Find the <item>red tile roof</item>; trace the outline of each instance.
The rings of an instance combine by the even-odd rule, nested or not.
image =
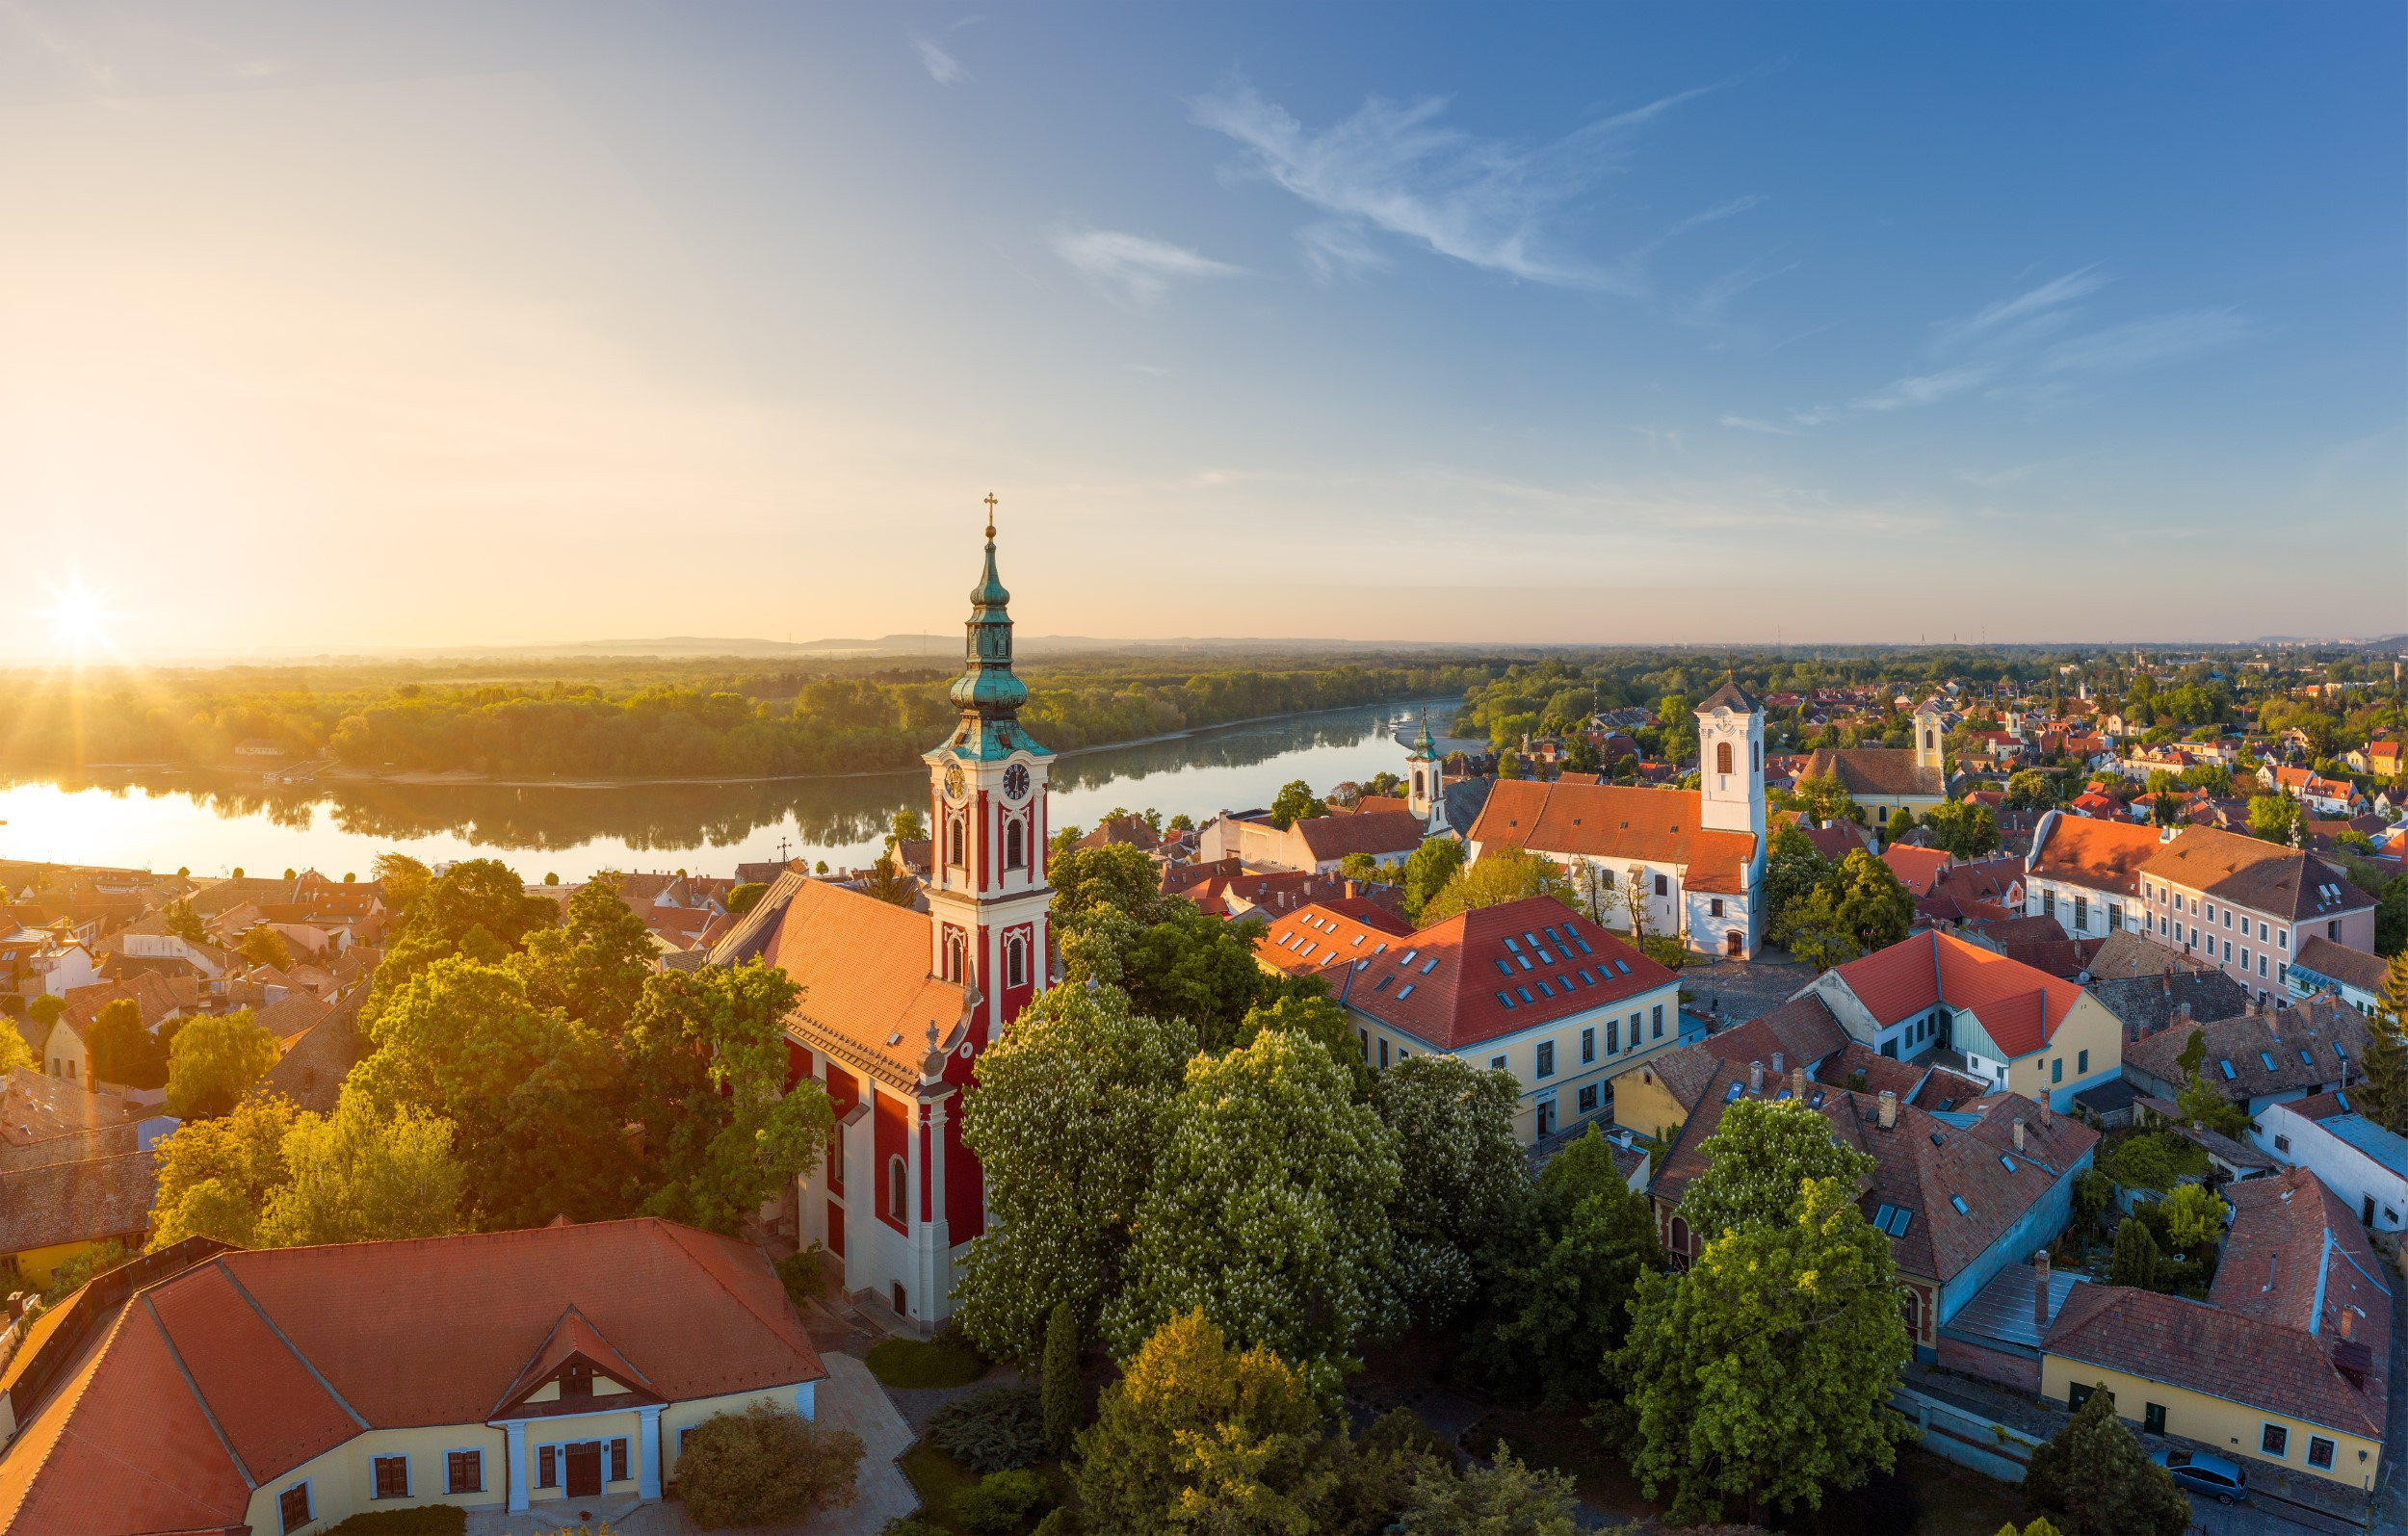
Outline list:
[[[1411,925],[1375,904],[1357,897],[1315,902],[1276,918],[1255,949],[1258,959],[1287,975],[1308,975],[1359,958],[1368,959],[1413,933]]]
[[[570,1308],[666,1400],[680,1401],[800,1385],[826,1373],[766,1259],[746,1244],[659,1219],[641,1219],[408,1241],[224,1253],[138,1292],[107,1326],[81,1365],[51,1391],[0,1461],[0,1536],[106,1536],[124,1531],[216,1531],[243,1523],[252,1479],[263,1484],[366,1428],[481,1424],[556,1336]]]
[[[1345,1004],[1414,1036],[1437,1050],[1449,1051],[1596,1010],[1677,983],[1676,974],[1555,899],[1541,897],[1469,911],[1415,931],[1388,952],[1368,961],[1345,961],[1329,979]]]
[[[1308,819],[1294,823],[1290,831],[1302,842],[1316,863],[1337,860],[1357,852],[1376,857],[1408,855],[1419,847],[1428,833],[1421,819],[1406,811],[1374,810]]]
[[[1919,898],[1928,895],[1944,872],[1953,864],[1953,855],[1943,849],[1919,847],[1905,845],[1893,845],[1879,856],[1911,894]]]
[[[2333,867],[2304,851],[2212,827],[2193,826],[2160,847],[2142,867],[2143,873],[2230,903],[2289,920],[2328,918],[2372,906],[2374,902]]]
[[[2018,1057],[2044,1046],[2083,993],[2074,984],[1952,936],[1926,931],[1838,968],[1836,975],[1884,1027],[1942,1003],[1974,1011],[1994,1043]]]
[[[2056,816],[2045,820],[2028,866],[2033,877],[2070,883],[2105,892],[2136,897],[2140,894],[2139,872],[2162,847],[2157,828],[2120,821]]]
[[[2124,1371],[2379,1440],[2386,1434],[2392,1304],[2388,1270],[2375,1256],[2353,1213],[2307,1168],[2229,1185],[2222,1191],[2237,1209],[2207,1302],[2111,1286],[2078,1286],[2047,1336],[2046,1349],[2069,1360]],[[2336,1356],[2352,1342],[2366,1350],[2364,1386],[2355,1385],[2338,1367]],[[2352,1340],[2343,1341],[2341,1317],[2347,1309]]]
[[[787,1028],[806,1044],[880,1072],[893,1081],[918,1083],[929,1049],[926,1033],[931,1024],[944,1043],[970,1013],[971,988],[937,978],[930,971],[932,943],[929,917],[829,883],[789,872],[780,876],[755,907],[710,951],[714,963],[730,964],[756,953],[801,984],[805,990]]]
[[[1482,846],[1522,846],[1542,854],[1634,860],[1686,866],[1684,883],[1691,890],[1731,893],[1741,892],[1743,872],[1756,852],[1751,833],[1701,829],[1701,792],[1685,790],[1500,780],[1492,790],[1468,840]]]

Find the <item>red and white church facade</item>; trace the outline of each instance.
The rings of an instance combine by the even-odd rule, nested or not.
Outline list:
[[[1028,690],[1012,671],[1012,630],[989,521],[982,578],[972,594],[964,673],[950,690],[959,721],[945,742],[928,753],[932,870],[924,915],[795,872],[784,874],[712,953],[713,964],[737,964],[756,956],[786,971],[804,990],[786,1025],[796,1076],[821,1080],[836,1110],[837,1128],[824,1165],[798,1185],[797,1213],[800,1241],[820,1243],[839,1267],[847,1293],[889,1305],[906,1324],[926,1331],[949,1316],[955,1266],[986,1219],[981,1168],[961,1139],[961,1094],[975,1080],[978,1058],[1047,982],[1050,943],[1047,868],[1049,751],[1028,736],[1017,718]]]

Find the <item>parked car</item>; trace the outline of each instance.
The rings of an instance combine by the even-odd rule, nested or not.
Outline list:
[[[2168,1449],[2156,1450],[2151,1459],[2168,1471],[2177,1482],[2187,1490],[2215,1497],[2220,1504],[2228,1505],[2248,1500],[2248,1485],[2246,1471],[2232,1460],[2210,1453]]]

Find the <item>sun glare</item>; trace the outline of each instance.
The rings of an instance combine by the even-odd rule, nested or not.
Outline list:
[[[78,584],[60,591],[51,611],[55,642],[61,650],[80,658],[99,649],[105,644],[108,614],[98,595]]]

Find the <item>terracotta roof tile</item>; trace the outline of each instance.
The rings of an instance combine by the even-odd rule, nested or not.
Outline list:
[[[2162,847],[2157,828],[2116,821],[2057,816],[2043,819],[2034,851],[2028,858],[2029,872],[2035,877],[2078,885],[2107,893],[2134,897],[2140,895],[2139,871]]]
[[[1946,796],[1946,778],[1942,768],[1918,766],[1912,749],[1860,747],[1815,750],[1799,777],[1836,777],[1851,795],[1916,795]]]
[[[1885,1027],[1940,1003],[1973,1010],[1992,1040],[2016,1057],[2044,1046],[2082,994],[2074,984],[1952,936],[1926,931],[1838,968],[1836,975]]]
[[[1469,911],[1415,931],[1388,952],[1369,961],[1346,960],[1331,977],[1333,993],[1345,1003],[1444,1052],[1597,1010],[1675,983],[1677,975],[1553,898],[1541,897]]]
[[[2213,827],[2193,826],[2160,848],[2141,866],[2143,873],[2238,906],[2290,920],[2324,919],[2372,906],[2374,902],[2330,865],[2303,851]]]
[[[835,885],[789,873],[782,876],[712,952],[713,963],[731,964],[757,952],[805,988],[788,1028],[806,1043],[879,1068],[893,1080],[918,1082],[928,1051],[927,1030],[933,1023],[942,1041],[970,1012],[972,989],[932,976],[929,917]]]
[[[1493,788],[1468,839],[1482,846],[1522,846],[1546,855],[1636,860],[1686,866],[1685,885],[1693,890],[1737,893],[1756,850],[1752,834],[1700,828],[1701,793],[1684,790],[1500,780]]]
[[[1372,959],[1386,948],[1403,948],[1400,941],[1414,933],[1411,925],[1374,903],[1356,897],[1311,903],[1275,919],[1255,947],[1257,959],[1286,975],[1310,975],[1354,959]]]

